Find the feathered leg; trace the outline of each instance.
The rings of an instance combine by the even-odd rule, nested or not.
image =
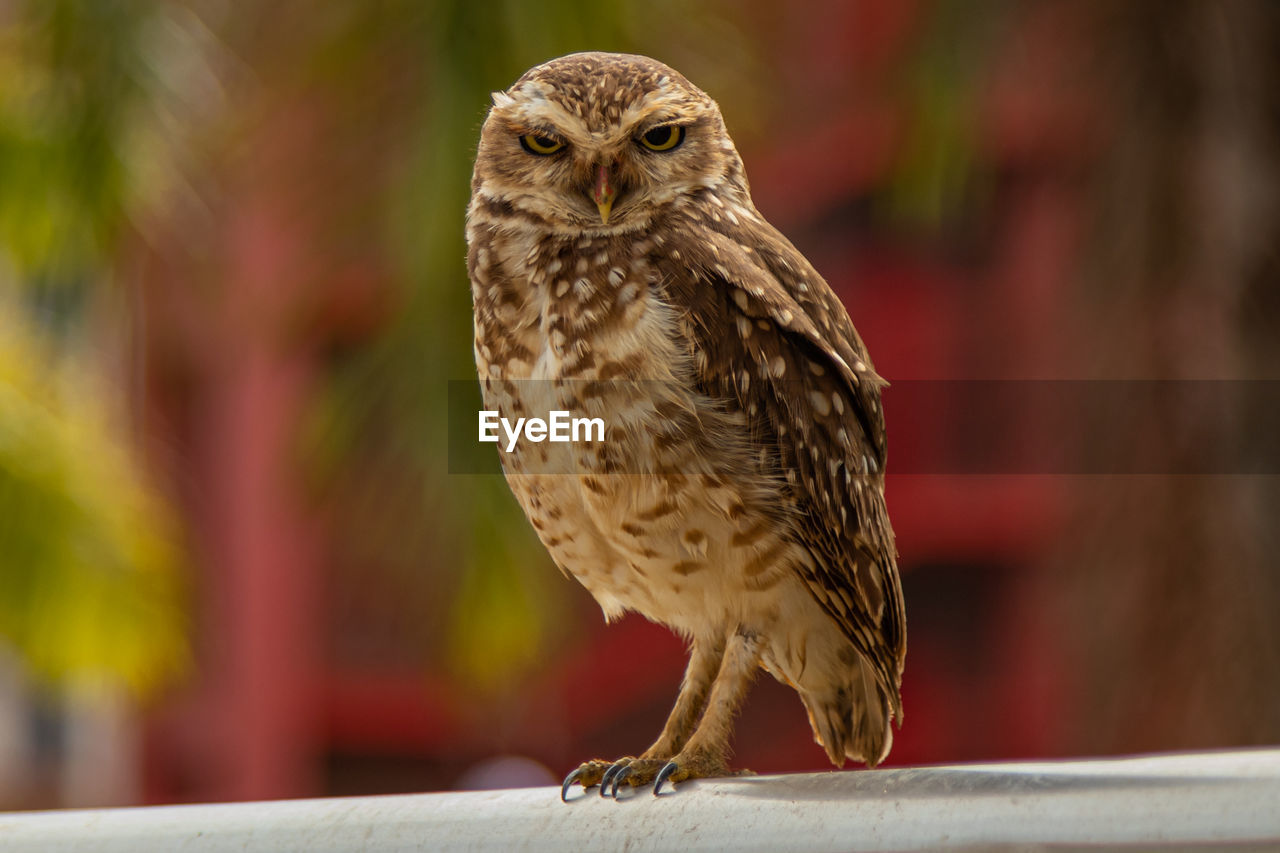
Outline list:
[[[562,798],[566,798],[569,787],[576,782],[586,788],[601,784],[601,796],[615,796],[619,785],[625,783],[635,786],[649,784],[663,767],[688,741],[707,701],[708,693],[719,670],[725,651],[724,638],[695,638],[692,644],[690,658],[675,704],[658,739],[639,758],[625,757],[614,761],[592,760],[584,763],[566,777],[562,786]]]
[[[657,741],[640,756],[644,759],[660,759],[665,762],[678,752],[690,738],[707,702],[707,697],[725,656],[725,642],[722,637],[713,640],[693,641],[691,655],[676,702]]]
[[[759,668],[761,656],[758,637],[753,632],[739,627],[728,639],[724,656],[712,687],[702,719],[685,745],[657,775],[654,785],[655,796],[666,781],[679,782],[689,779],[729,775],[728,758],[734,718]]]

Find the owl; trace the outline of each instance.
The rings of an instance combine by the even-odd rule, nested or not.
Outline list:
[[[837,767],[848,759],[874,766],[889,754],[894,720],[901,721],[900,687],[906,648],[905,617],[893,535],[883,497],[886,450],[880,379],[846,311],[814,267],[756,211],[740,157],[714,100],[670,67],[644,56],[590,52],[558,58],[530,69],[506,91],[494,93],[478,146],[466,227],[478,374],[487,408],[515,419],[560,410],[606,421],[604,441],[557,444],[534,440],[499,446],[507,482],[555,563],[590,592],[610,619],[632,610],[677,632],[689,642],[690,659],[673,708],[657,740],[639,755],[586,761],[564,779],[562,799],[576,784],[616,797],[620,786],[676,784],[687,779],[728,775],[733,718],[759,668],[797,690],[817,741]]]

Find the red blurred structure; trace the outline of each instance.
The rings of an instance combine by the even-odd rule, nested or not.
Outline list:
[[[287,464],[327,341],[373,335],[386,317],[376,258],[339,271],[315,268],[307,247],[325,239],[306,215],[305,180],[279,180],[280,168],[304,170],[317,139],[307,106],[261,126],[260,154],[232,164],[233,216],[214,243],[226,263],[211,287],[165,290],[163,283],[182,273],[163,256],[150,258],[148,388],[154,425],[196,470],[173,472],[178,482],[212,483],[208,493],[184,495],[202,555],[196,629],[201,679],[151,726],[150,800],[210,801],[450,787],[464,768],[497,753],[527,754],[559,772],[590,756],[622,754],[642,747],[656,733],[678,684],[685,654],[678,638],[633,616],[610,628],[588,615],[589,631],[539,684],[507,698],[522,705],[518,724],[503,723],[439,672],[331,670],[324,631],[326,545]],[[1027,18],[1017,55],[998,65],[978,152],[997,176],[976,258],[946,245],[887,245],[865,213],[866,199],[897,158],[910,118],[889,81],[922,25],[918,4],[878,0],[856,4],[825,2],[827,14],[788,15],[772,46],[786,105],[774,121],[789,132],[744,153],[760,207],[809,256],[845,301],[887,379],[1040,378],[1050,376],[1064,347],[1054,323],[1080,229],[1078,198],[1070,178],[1087,146],[1088,119],[1068,90],[1045,95],[1063,54],[1056,22]],[[908,713],[889,761],[896,763],[1049,755],[1059,747],[1060,654],[1032,605],[1039,579],[1027,568],[1060,524],[1062,493],[1053,477],[902,476],[889,477],[888,496],[902,556],[911,633],[903,696]],[[760,771],[823,769],[827,763],[792,692],[761,679],[737,728],[737,763]],[[894,447],[943,440],[948,426],[897,409],[893,388],[885,392],[892,473]],[[973,329],[1001,329],[1008,338],[976,337]],[[1018,365],[999,361],[1009,351],[1023,355]]]

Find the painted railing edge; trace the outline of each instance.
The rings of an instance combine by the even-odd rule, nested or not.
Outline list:
[[[647,789],[624,789],[617,802],[600,798],[595,789],[578,793],[562,804],[557,787],[489,791],[0,814],[0,851],[133,853],[137,851],[310,850],[326,851],[487,850],[491,851],[608,849],[649,850],[883,850],[1049,846],[1071,847],[1280,849],[1280,748],[1080,760],[943,765],[825,773],[739,777],[688,783],[655,798]]]

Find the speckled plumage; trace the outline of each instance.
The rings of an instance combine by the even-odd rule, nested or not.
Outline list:
[[[587,587],[610,618],[631,609],[673,628],[691,640],[691,661],[673,712],[656,744],[613,768],[629,785],[649,782],[670,759],[672,780],[726,773],[731,720],[757,666],[797,689],[808,711],[815,736],[837,766],[847,757],[874,765],[889,751],[905,653],[905,620],[892,532],[883,501],[885,442],[879,378],[847,314],[820,275],[754,208],[741,162],[714,101],[671,68],[646,57],[584,52],[534,67],[495,99],[479,142],[467,228],[477,364],[488,407],[519,416],[559,408],[608,420],[607,441],[596,445],[523,445],[502,458],[511,488],[557,564]],[[684,135],[670,150],[649,150],[641,139],[653,129],[660,140],[671,126]],[[579,768],[574,779],[588,786],[600,781],[612,763],[594,760]],[[520,141],[528,133],[555,152],[541,155]]]

